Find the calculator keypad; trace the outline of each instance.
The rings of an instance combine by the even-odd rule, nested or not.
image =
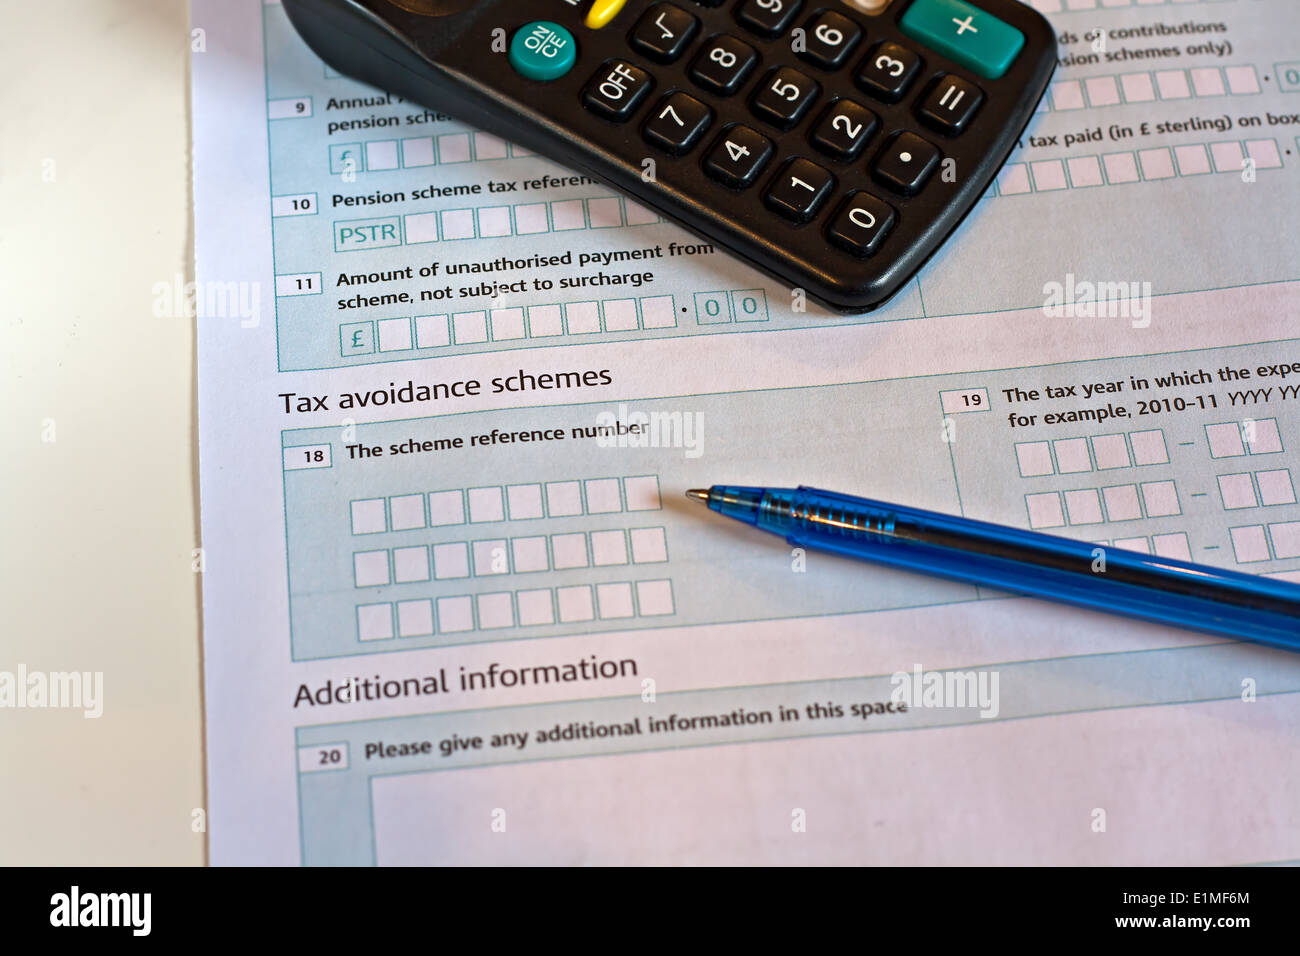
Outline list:
[[[643,135],[647,142],[670,155],[683,155],[691,150],[699,141],[712,123],[713,111],[703,103],[684,92],[676,91],[664,97],[651,111],[643,127]]]
[[[887,103],[894,103],[902,99],[922,69],[922,59],[912,50],[892,42],[883,42],[873,49],[859,67],[854,80],[860,88],[877,99]]]
[[[964,131],[983,102],[984,95],[981,89],[973,83],[953,74],[946,74],[936,79],[917,108],[917,116],[931,128],[950,136],[954,136]]]
[[[935,246],[931,225],[961,193],[963,212],[973,201],[964,180],[938,174],[948,156],[964,170],[975,168],[995,134],[1006,148],[1007,90],[917,31],[899,24],[915,6],[928,14],[922,26],[935,32],[946,29],[936,10],[959,0],[887,0],[877,16],[864,16],[851,4],[797,0],[654,0],[618,30],[625,58],[615,55],[616,45],[585,40],[603,63],[581,91],[585,108],[610,123],[638,122],[636,131],[649,149],[666,159],[656,175],[687,198],[706,221],[710,214],[803,262],[825,260],[824,274],[837,275],[835,261],[844,262],[842,274],[893,285],[893,260]],[[754,208],[786,225],[767,237],[751,212]],[[970,0],[976,9],[985,4],[1017,23],[1004,0]],[[849,265],[855,260],[883,263],[870,269]],[[1048,74],[1039,67],[1036,82],[1045,86]],[[949,47],[964,40],[944,35]],[[598,39],[615,40],[613,28]],[[976,173],[985,183],[992,173]]]
[[[730,35],[720,35],[710,40],[692,62],[691,75],[692,80],[706,90],[719,96],[730,96],[739,90],[759,62],[759,55],[753,47]]]
[[[700,24],[698,18],[672,3],[658,3],[645,12],[635,26],[628,40],[633,48],[650,59],[663,64],[672,63],[681,57],[698,32]]]
[[[808,111],[819,96],[820,86],[809,77],[790,67],[780,67],[769,72],[761,81],[751,103],[754,114],[768,123],[782,130],[790,129],[798,123]]]
[[[918,194],[940,162],[941,154],[937,147],[911,132],[902,132],[894,135],[875,158],[872,168],[872,175],[877,181],[903,196],[912,196]]]
[[[872,111],[852,100],[841,99],[834,102],[824,111],[814,127],[810,137],[812,145],[821,152],[843,162],[853,161],[860,154],[879,126],[879,118]]]
[[[743,189],[754,182],[775,153],[775,146],[771,140],[746,125],[736,124],[725,130],[718,138],[704,161],[704,169],[709,176],[734,189]]]
[[[645,71],[624,60],[612,60],[605,63],[591,79],[583,95],[583,102],[588,109],[609,120],[618,122],[627,121],[649,94],[654,84],[652,77]]]
[[[751,115],[781,132],[796,128],[820,101],[824,105],[807,131],[807,142],[815,151],[842,165],[858,162],[883,125],[877,112],[855,99],[841,96],[824,101],[820,82],[793,66],[775,63],[761,77],[748,96]],[[942,160],[940,148],[908,129],[894,129],[866,166],[871,179],[898,197],[914,197],[922,191]],[[787,159],[763,191],[763,203],[792,223],[805,224],[819,215],[836,190],[837,177],[823,166],[799,156]],[[655,148],[676,158],[691,153],[712,126],[717,114],[704,100],[677,89],[658,99],[641,126],[644,140]],[[700,163],[708,176],[733,190],[751,187],[776,155],[776,143],[747,124],[732,123],[716,138]],[[829,243],[857,257],[872,256],[898,221],[898,211],[869,191],[853,190],[843,199],[824,232]],[[702,42],[688,68],[691,80],[709,95],[731,97],[744,88],[763,57],[751,43],[725,32]],[[885,39],[874,43],[852,72],[855,87],[880,104],[897,104],[908,96],[925,66],[922,56],[904,44]],[[790,50],[801,60],[828,74],[846,67],[868,34],[860,24],[833,10],[821,8],[806,18]],[[935,131],[954,138],[968,127],[986,98],[979,86],[955,73],[936,73],[914,105],[915,119]],[[628,36],[630,47],[661,65],[676,62],[692,46],[700,28],[699,18],[675,3],[659,2],[641,14]],[[622,60],[606,63],[589,84],[583,98],[588,108],[613,121],[627,120],[655,85],[651,75]],[[803,0],[738,0],[733,8],[736,23],[765,40],[778,38],[788,31],[803,8]],[[719,7],[727,0],[694,0],[699,7]]]
[[[898,216],[891,206],[866,191],[858,191],[846,198],[833,217],[827,229],[827,237],[833,244],[854,256],[864,258],[874,254],[893,227]]]
[[[802,6],[802,0],[743,0],[737,8],[736,15],[737,21],[754,33],[769,39],[778,37],[786,31]]]
[[[803,48],[798,55],[809,63],[828,71],[836,70],[845,64],[863,35],[861,28],[845,17],[832,11],[823,10],[812,17],[804,26]]]
[[[786,218],[797,223],[805,223],[815,217],[832,193],[836,182],[835,177],[826,169],[802,158],[795,158],[785,164],[769,186],[764,198],[767,205]]]

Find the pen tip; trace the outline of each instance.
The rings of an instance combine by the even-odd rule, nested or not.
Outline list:
[[[706,489],[693,489],[685,491],[686,497],[704,502],[708,502],[710,495],[709,491]]]

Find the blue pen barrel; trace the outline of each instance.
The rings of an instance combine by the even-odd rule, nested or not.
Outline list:
[[[708,504],[714,510],[786,538],[794,546],[820,550],[969,583],[1229,637],[1237,637],[1292,650],[1300,649],[1300,585],[1216,568],[804,487],[793,490],[714,486]]]

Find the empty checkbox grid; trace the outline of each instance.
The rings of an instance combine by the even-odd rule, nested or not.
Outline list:
[[[589,539],[592,564],[597,567],[629,564],[627,541],[624,531],[619,529],[590,532]]]
[[[1205,429],[1211,457],[1217,459],[1244,456],[1246,452],[1242,429],[1239,423],[1234,422],[1205,425]]]
[[[551,536],[551,546],[553,567],[557,570],[565,570],[577,568],[587,568],[590,564],[586,533],[572,533],[556,534]]]
[[[444,490],[351,501],[349,505],[350,529],[354,535],[512,521],[657,510],[662,506],[657,475],[622,477],[606,477]]]
[[[428,495],[429,517],[430,525],[436,527],[462,524],[466,521],[463,493],[460,489],[431,492]]]
[[[1145,537],[1133,537],[1131,538],[1117,538],[1114,542],[1115,548],[1146,554],[1151,554],[1151,548],[1149,539]]]
[[[598,614],[601,619],[629,618],[635,616],[633,601],[632,585],[626,582],[596,584],[596,597]]]
[[[1062,527],[1066,524],[1060,493],[1056,492],[1025,495],[1025,499],[1030,528],[1036,529]]]
[[[1015,448],[1020,476],[1025,477],[1033,477],[1053,474],[1055,470],[1050,449],[1050,443],[1046,441],[1016,443]]]
[[[513,567],[514,573],[531,573],[549,570],[550,564],[548,545],[546,536],[531,536],[513,539],[511,543]]]
[[[627,477],[623,479],[624,495],[628,511],[632,512],[636,511],[659,510],[662,506],[661,502],[658,477],[654,475]]]
[[[358,639],[362,641],[386,640],[393,638],[393,607],[391,603],[362,604],[357,607],[357,617]]]
[[[1107,520],[1111,522],[1134,520],[1142,517],[1142,513],[1137,486],[1131,484],[1109,487],[1102,489],[1102,494],[1105,505]]]
[[[510,486],[507,491],[510,520],[546,517],[556,518],[655,510],[662,508],[657,475],[554,480],[533,485]]]
[[[547,509],[548,517],[566,517],[579,515],[583,513],[583,508],[580,482],[576,480],[548,482],[545,486]]]
[[[1176,99],[1216,97],[1230,94],[1236,96],[1259,94],[1261,90],[1258,74],[1254,66],[1202,67],[1186,70],[1142,71],[1092,77],[1085,80],[1062,80],[1052,84],[1049,98],[1051,111],[1064,111],[1111,106],[1121,103],[1148,103],[1159,99]],[[1033,5],[1045,13],[1080,10],[1169,2],[1188,3],[1197,0],[1032,0]],[[1045,103],[1040,109],[1050,108]]]
[[[1283,451],[1283,447],[1277,421],[1277,419],[1249,420],[1243,423],[1242,432],[1245,445],[1248,452],[1252,455],[1277,453]]]
[[[393,569],[395,584],[429,581],[430,577],[430,565],[428,548],[423,545],[418,546],[393,549]]]
[[[363,604],[356,607],[357,637],[361,641],[462,635],[470,632],[624,620],[642,617],[663,617],[677,613],[671,581],[664,579],[621,581],[445,596]]]
[[[1070,157],[1063,162],[1055,159],[1021,163],[1010,163],[1002,168],[989,192],[1005,197],[1070,189],[1162,181],[1179,177],[1193,177],[1213,173],[1240,173],[1250,165],[1257,170],[1272,170],[1284,167],[1282,150],[1274,139],[1185,144],[1132,151]],[[1150,76],[1121,77],[1121,88],[1128,102],[1146,102],[1156,98]],[[1076,80],[1056,85],[1053,97],[1057,110],[1082,108],[1082,96]],[[1189,89],[1186,71],[1167,71],[1162,81],[1162,99]],[[1118,102],[1119,93],[1110,77],[1089,80],[1090,89],[1106,103]],[[1212,85],[1207,73],[1201,84]]]
[[[487,630],[514,627],[515,623],[513,596],[511,592],[498,592],[477,595],[476,604],[479,629]]]
[[[1253,563],[1270,560],[1270,555],[1267,537],[1263,524],[1231,528],[1229,533],[1236,561],[1242,564]]]
[[[1287,559],[1300,557],[1300,520],[1270,524],[1269,531],[1272,542],[1274,554],[1277,559]]]
[[[511,573],[520,574],[633,564],[663,563],[668,560],[666,529],[661,526],[627,530],[617,529],[522,536],[511,539],[488,539],[470,542],[449,542],[433,546],[433,573],[437,580],[469,576],[471,563],[475,577]],[[426,566],[415,557],[401,557],[399,548],[394,554],[394,563],[413,570],[398,572],[397,581],[425,579],[405,576],[422,573]]]
[[[1161,517],[1181,514],[1181,509],[1174,481],[1143,482],[1140,487],[1143,499],[1145,511],[1148,517]]]
[[[471,550],[473,556],[474,574],[479,577],[511,573],[508,557],[508,542],[503,539],[487,539],[473,542]]]
[[[1128,445],[1124,434],[1111,434],[1107,435],[1093,436],[1091,440],[1093,455],[1098,470],[1106,470],[1129,467],[1131,463],[1128,450]]]
[[[1217,481],[1223,508],[1227,510],[1232,510],[1257,507],[1258,503],[1251,475],[1246,473],[1218,475]]]
[[[600,333],[625,333],[677,328],[679,311],[672,294],[579,302],[505,307],[482,311],[381,319],[373,324],[377,332],[377,342],[363,352],[348,348],[347,335],[341,335],[341,353],[345,356],[439,349],[454,345],[467,346]],[[438,241],[439,236],[445,239],[466,238],[472,231],[490,235],[504,235],[506,207],[491,209],[447,211],[443,213],[415,214],[405,216],[407,243]],[[766,322],[768,315],[765,305],[753,315],[742,317]]]
[[[1100,496],[1097,489],[1079,489],[1065,492],[1064,496],[1069,525],[1099,524],[1103,521]]]
[[[1159,429],[1132,432],[1128,435],[1133,454],[1134,465],[1143,466],[1169,463],[1169,457],[1163,431]]]
[[[1283,447],[1277,419],[1245,419],[1241,421],[1206,424],[1205,429],[1211,457],[1216,459],[1282,452]]]
[[[470,575],[469,548],[466,542],[448,542],[432,546],[434,577],[438,580],[466,578]]]
[[[1234,510],[1263,506],[1294,505],[1297,500],[1294,484],[1289,469],[1274,469],[1250,473],[1246,472],[1220,475],[1217,479],[1221,500],[1225,510]]]
[[[389,498],[390,528],[394,531],[420,529],[426,527],[425,500],[424,494],[408,494]]]
[[[350,505],[351,529],[353,535],[371,534],[387,531],[386,503],[384,498],[374,498],[352,501]]]
[[[1191,561],[1190,543],[1187,534],[1182,532],[1152,535],[1152,545],[1153,553],[1160,557],[1186,561]]]
[[[629,533],[631,548],[632,561],[637,564],[666,562],[668,558],[665,527],[650,527],[631,529]]]
[[[503,489],[497,486],[468,489],[466,494],[468,505],[470,523],[486,523],[503,521],[505,517],[503,494]]]
[[[433,636],[434,632],[433,602],[429,598],[397,602],[396,606],[397,618],[397,632],[399,637],[403,638]]]
[[[623,510],[620,483],[617,478],[601,478],[585,480],[585,492],[587,514],[604,514],[618,512]]]
[[[1260,504],[1266,506],[1290,505],[1296,503],[1296,494],[1290,471],[1286,468],[1266,471],[1259,471],[1254,473]]]
[[[376,550],[374,551],[358,552],[353,554],[354,584],[358,588],[389,585],[390,579],[389,556],[388,550]]]
[[[1063,474],[1080,473],[1092,470],[1092,463],[1088,447],[1088,441],[1084,438],[1059,439],[1053,442],[1058,471]]]
[[[544,517],[544,511],[542,497],[542,488],[540,484],[509,485],[506,490],[509,517],[511,521],[530,520]]]

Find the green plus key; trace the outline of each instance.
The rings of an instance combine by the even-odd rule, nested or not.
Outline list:
[[[988,79],[996,79],[1005,74],[1025,44],[1025,37],[1019,30],[964,0],[916,0],[900,20],[900,27],[907,35],[943,54],[959,64]]]

